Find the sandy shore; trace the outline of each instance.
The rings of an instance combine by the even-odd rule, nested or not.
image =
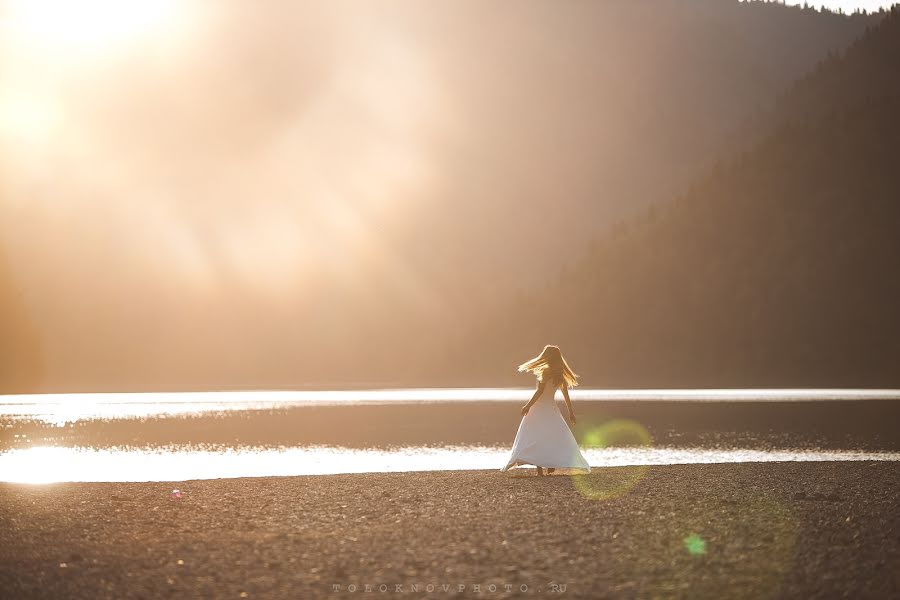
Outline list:
[[[512,477],[493,472],[448,472],[348,475],[129,484],[0,485],[0,589],[4,598],[272,597],[301,598],[503,596],[745,598],[887,598],[900,596],[900,463],[772,463],[736,465],[698,465],[596,470],[590,477]],[[174,486],[183,491],[181,500],[169,499]]]

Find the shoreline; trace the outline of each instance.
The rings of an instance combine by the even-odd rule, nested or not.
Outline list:
[[[14,598],[104,598],[176,596],[338,598],[365,592],[365,584],[381,596],[419,597],[541,595],[562,593],[567,597],[785,597],[808,598],[896,596],[900,590],[900,463],[892,462],[719,464],[597,468],[588,476],[515,477],[492,471],[445,471],[198,480],[179,482],[182,498],[170,499],[173,483],[0,484],[0,588]]]
[[[479,448],[463,447],[371,449],[367,450],[327,447],[261,449],[257,448],[147,449],[103,449],[50,447],[0,452],[0,483],[43,484],[73,483],[171,483],[176,486],[183,482],[272,477],[289,477],[366,474],[453,472],[495,472],[509,460],[510,447]],[[785,463],[878,462],[900,462],[900,452],[868,452],[856,450],[770,450],[637,447],[638,448],[580,449],[593,468],[670,466],[677,465],[725,465]],[[510,470],[509,476],[517,476],[534,472],[534,466],[524,465]]]

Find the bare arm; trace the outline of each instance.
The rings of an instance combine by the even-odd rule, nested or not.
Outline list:
[[[568,385],[564,384],[561,387],[566,405],[567,406],[571,423],[574,425],[576,424],[576,418],[574,412],[568,392]]]
[[[541,395],[546,384],[547,381],[541,380],[533,396],[529,402],[522,408],[522,416],[526,415],[531,407],[537,400]]]

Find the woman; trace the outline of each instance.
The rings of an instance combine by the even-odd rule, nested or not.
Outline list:
[[[580,451],[573,435],[557,406],[554,397],[557,389],[561,388],[572,426],[577,422],[568,393],[568,387],[577,385],[577,376],[568,365],[557,346],[547,344],[539,356],[519,366],[517,370],[532,372],[537,378],[537,389],[530,401],[522,409],[522,419],[515,438],[510,459],[501,472],[520,465],[528,464],[536,466],[538,475],[543,476],[545,467],[549,474],[558,471],[570,474],[589,473],[590,468]]]

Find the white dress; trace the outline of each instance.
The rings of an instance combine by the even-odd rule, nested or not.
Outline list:
[[[555,400],[556,387],[549,383],[545,387],[540,397],[523,417],[519,426],[508,463],[500,471],[506,471],[514,467],[525,464],[555,469],[562,474],[581,474],[590,472],[590,467],[581,453],[576,441]]]

